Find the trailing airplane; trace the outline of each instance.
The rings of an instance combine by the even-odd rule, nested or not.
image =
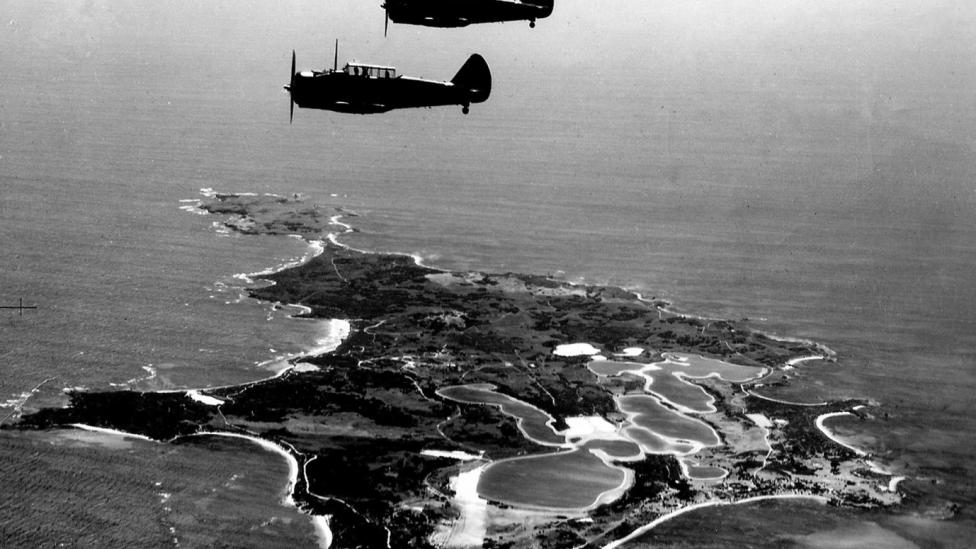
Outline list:
[[[399,75],[394,67],[350,62],[340,70],[337,66],[337,41],[334,68],[321,71],[307,71],[296,72],[296,56],[293,50],[290,83],[284,87],[291,96],[290,121],[293,117],[295,104],[302,108],[329,110],[344,113],[369,114],[386,112],[395,109],[439,106],[444,105],[461,105],[463,114],[468,114],[470,103],[481,103],[488,99],[491,89],[491,77],[488,65],[480,55],[472,54],[449,83]]]
[[[462,27],[471,24],[525,20],[529,21],[529,26],[534,28],[536,19],[545,18],[552,13],[554,0],[386,0],[382,6],[386,12],[385,33],[389,22],[437,27]]]

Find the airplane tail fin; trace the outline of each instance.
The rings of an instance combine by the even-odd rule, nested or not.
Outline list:
[[[474,103],[481,103],[488,99],[491,89],[491,77],[490,70],[485,60],[478,54],[473,54],[469,58],[454,76],[451,81],[454,85],[468,90],[469,94],[469,100]]]
[[[552,13],[554,5],[554,0],[523,0],[523,3],[527,4],[531,4],[543,8],[544,12],[538,15],[540,18],[547,17]]]

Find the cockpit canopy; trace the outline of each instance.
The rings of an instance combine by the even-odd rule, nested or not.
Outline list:
[[[354,76],[361,76],[373,78],[380,78],[389,79],[396,78],[396,70],[394,67],[374,65],[369,65],[357,63],[348,63],[343,70],[346,74]]]

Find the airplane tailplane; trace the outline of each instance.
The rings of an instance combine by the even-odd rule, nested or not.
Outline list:
[[[491,89],[491,77],[490,70],[485,60],[478,54],[473,54],[469,58],[459,70],[456,75],[452,78],[451,82],[456,86],[469,90],[469,100],[474,103],[481,103],[488,99]]]

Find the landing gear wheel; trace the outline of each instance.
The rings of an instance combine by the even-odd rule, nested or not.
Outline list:
[[[467,106],[463,106],[462,109],[462,113],[466,115],[469,113],[469,107]]]
[[[531,20],[529,24],[530,28],[535,28],[536,25],[534,20]]]

